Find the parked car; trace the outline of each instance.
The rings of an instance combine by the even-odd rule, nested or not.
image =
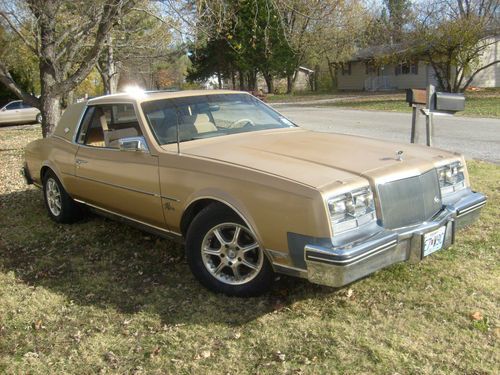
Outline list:
[[[464,158],[458,154],[411,144],[401,144],[340,134],[321,133],[304,130],[248,93],[229,91],[185,91],[181,92],[154,92],[135,95],[121,94],[100,97],[69,107],[51,136],[30,143],[26,149],[24,171],[27,182],[42,187],[49,216],[58,223],[72,223],[80,218],[84,207],[124,220],[156,234],[185,241],[187,261],[194,275],[210,290],[238,296],[258,295],[268,289],[275,272],[305,278],[315,283],[340,287],[397,262],[417,261],[452,244],[457,230],[475,220],[486,200],[483,195],[471,190]]]
[[[37,122],[41,124],[42,118],[40,111],[36,108],[22,101],[18,100],[19,101],[13,101],[9,103],[0,109],[0,124],[25,124]]]

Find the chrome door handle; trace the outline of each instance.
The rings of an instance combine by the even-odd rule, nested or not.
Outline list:
[[[75,162],[77,165],[84,164],[88,163],[88,161],[80,159],[75,159]]]

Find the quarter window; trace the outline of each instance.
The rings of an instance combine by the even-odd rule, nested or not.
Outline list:
[[[7,111],[8,110],[14,110],[21,109],[22,107],[22,102],[20,101],[16,102],[13,102],[9,104],[5,107]]]
[[[142,134],[133,105],[128,103],[119,104],[96,106],[89,107],[83,119],[81,129],[77,141],[78,143],[93,147],[114,148],[119,148],[119,139],[130,137],[142,136]]]

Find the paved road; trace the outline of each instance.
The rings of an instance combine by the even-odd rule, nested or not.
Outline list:
[[[293,121],[305,128],[317,131],[346,133],[402,142],[409,142],[411,125],[411,114],[376,111],[351,110],[328,107],[296,106],[287,105],[275,105],[275,108]],[[468,158],[485,160],[500,164],[500,119],[440,116],[434,116],[435,129],[433,138],[435,147],[463,153]],[[423,131],[425,127],[425,121],[422,116],[419,128]],[[420,133],[419,138],[421,142],[425,142],[424,133]]]
[[[411,122],[411,114],[377,111],[348,110],[331,107],[318,107],[289,104],[285,105],[275,104],[275,108],[295,122],[305,128],[317,131],[346,133],[402,142],[409,142]],[[434,146],[448,150],[464,153],[467,158],[480,159],[500,164],[500,119],[495,119],[460,117],[453,117],[435,116]],[[27,125],[14,127],[18,128],[36,128],[40,125]],[[420,122],[420,129],[424,131],[425,123],[423,117]],[[14,128],[2,126],[0,131]],[[420,139],[424,142],[424,134],[420,133]]]

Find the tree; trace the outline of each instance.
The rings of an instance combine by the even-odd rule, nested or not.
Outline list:
[[[336,86],[336,81],[337,71],[349,60],[356,49],[365,44],[365,31],[371,19],[362,2],[358,0],[350,0],[337,5],[335,12],[321,23],[321,32],[314,33],[309,39],[309,47],[308,60],[316,65],[314,77],[315,76],[316,81],[318,76],[318,68],[322,61],[326,62],[332,86],[332,88]],[[319,84],[315,84],[316,89]]]
[[[174,21],[167,17],[162,17],[161,13],[154,3],[147,0],[139,0],[129,13],[121,19],[107,38],[101,55],[97,62],[97,68],[103,82],[104,94],[115,94],[117,90],[121,71],[130,67],[152,65],[156,62],[167,59],[171,60],[173,55],[182,50],[182,46],[177,46],[174,52],[170,46],[172,39],[170,28],[175,25]]]
[[[42,133],[44,137],[52,132],[59,119],[61,111],[61,99],[85,79],[95,66],[106,41],[116,23],[129,12],[136,2],[135,0],[97,0],[93,1],[75,0],[20,0],[16,2],[3,2],[0,11],[0,16],[14,35],[26,45],[39,62],[40,89],[41,95],[39,99],[23,89],[10,73],[8,62],[0,60],[0,81],[18,97],[40,109],[42,114]]]
[[[454,2],[443,1],[433,2],[426,5],[422,12],[423,16],[416,21],[414,37],[417,42],[416,55],[421,56],[433,67],[440,89],[451,92],[459,92],[464,90],[472,83],[475,76],[480,72],[500,62],[500,59],[484,62],[481,57],[493,44],[498,43],[496,37],[500,31],[499,22],[500,1],[496,0],[471,1],[467,0],[458,0]]]
[[[385,34],[390,36],[390,43],[398,43],[403,40],[405,33],[405,26],[407,26],[412,16],[412,5],[410,0],[384,0],[383,19],[385,23],[386,32]]]

